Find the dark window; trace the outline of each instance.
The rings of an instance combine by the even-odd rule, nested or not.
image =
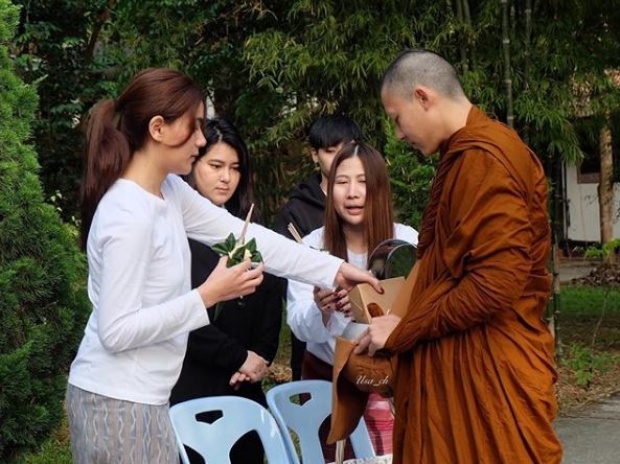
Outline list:
[[[578,168],[578,183],[599,183],[600,179],[599,135],[600,131],[600,122],[590,117],[586,117],[578,120],[575,124],[575,129],[579,141],[580,147],[584,154],[584,158],[581,162]],[[614,179],[614,182],[620,182],[620,112],[612,114],[611,121]]]

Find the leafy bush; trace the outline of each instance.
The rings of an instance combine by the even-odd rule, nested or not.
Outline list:
[[[584,257],[587,258],[602,259],[604,256],[604,252],[600,247],[596,246],[588,246],[586,250],[585,249]]]
[[[587,247],[584,254],[584,258],[603,259],[607,258],[610,254],[614,253],[618,253],[618,250],[620,250],[620,238],[615,238],[606,243],[602,246],[598,243]]]
[[[589,387],[596,374],[603,374],[610,370],[618,360],[620,356],[616,354],[601,352],[596,352],[591,348],[578,344],[572,344],[570,348],[568,357],[564,360],[564,364],[571,369],[575,373],[577,385],[585,388]]]
[[[603,245],[602,250],[603,248],[604,257],[606,257],[613,253],[618,253],[620,249],[620,238],[614,238],[608,242]]]
[[[65,221],[71,221],[78,216],[77,206],[84,138],[80,124],[82,117],[95,102],[116,88],[109,78],[115,74],[113,56],[104,56],[100,40],[108,14],[105,8],[107,3],[111,7],[115,2],[96,0],[12,0],[14,4],[21,6],[20,22],[17,29],[18,33],[12,40],[11,52],[15,54],[15,71],[25,83],[36,83],[39,96],[36,120],[32,122],[33,143],[41,166],[39,174],[46,199],[53,197],[60,214]]]
[[[16,460],[14,464],[73,464],[69,438],[68,424],[66,418],[60,426],[42,445],[36,453],[22,455]]]
[[[17,23],[19,10],[7,0],[0,0],[0,130],[0,245],[0,431],[0,462],[10,462],[21,450],[35,448],[57,427],[63,416],[62,401],[66,385],[66,372],[82,332],[88,307],[84,287],[84,261],[69,230],[63,224],[54,208],[43,201],[42,189],[37,175],[38,165],[33,148],[26,143],[31,136],[31,126],[38,101],[34,88],[26,85],[15,75],[7,46]]]

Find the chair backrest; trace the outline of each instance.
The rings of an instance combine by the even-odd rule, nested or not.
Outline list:
[[[267,391],[266,397],[269,408],[284,433],[284,437],[292,462],[297,456],[296,449],[289,431],[293,431],[298,436],[302,463],[319,463],[324,462],[319,436],[319,428],[326,418],[331,415],[332,395],[332,382],[321,380],[299,380],[275,386]],[[356,457],[361,458],[374,457],[375,454],[365,422],[362,417],[359,424],[350,437],[351,444]],[[310,399],[299,405],[296,396],[301,394],[310,394]]]
[[[251,431],[257,431],[264,449],[267,461],[274,464],[289,463],[288,451],[282,434],[275,420],[268,410],[259,404],[246,398],[234,396],[215,396],[186,401],[172,406],[169,413],[183,464],[190,464],[184,445],[190,447],[202,456],[208,464],[230,464],[229,452],[239,438]],[[197,415],[210,412],[217,414],[222,416],[210,423],[199,421]],[[292,463],[297,464],[297,460]]]

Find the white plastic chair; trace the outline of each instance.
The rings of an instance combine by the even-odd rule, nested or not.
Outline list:
[[[246,398],[234,396],[215,396],[186,401],[172,406],[169,413],[183,464],[191,464],[184,445],[191,448],[202,456],[208,464],[230,464],[229,454],[231,449],[240,438],[250,431],[256,431],[262,443],[267,461],[274,464],[289,463],[288,451],[282,434],[275,420],[268,410],[259,404]],[[212,423],[201,422],[197,419],[197,415],[208,412],[219,412],[223,415]],[[298,464],[297,460],[292,464]]]
[[[301,462],[306,463],[325,463],[319,437],[319,428],[326,418],[331,414],[332,396],[332,382],[321,380],[299,380],[275,386],[266,392],[266,397],[268,405],[276,421],[284,433],[284,439],[288,449],[291,463],[295,461],[298,457],[290,432],[292,431],[298,436],[301,455]],[[365,421],[361,418],[360,423],[351,435],[350,439],[356,458],[362,458],[374,457],[375,454]],[[302,404],[297,404],[295,396],[301,394],[309,394],[311,398]]]

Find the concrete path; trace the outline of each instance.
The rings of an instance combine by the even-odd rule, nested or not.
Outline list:
[[[564,446],[564,453],[563,464],[620,464],[620,393],[606,399],[589,405],[570,415],[558,418],[555,422],[555,428]]]
[[[558,270],[559,278],[561,283],[570,283],[573,278],[579,278],[588,275],[597,266],[597,262],[581,260],[563,260],[559,262]]]

